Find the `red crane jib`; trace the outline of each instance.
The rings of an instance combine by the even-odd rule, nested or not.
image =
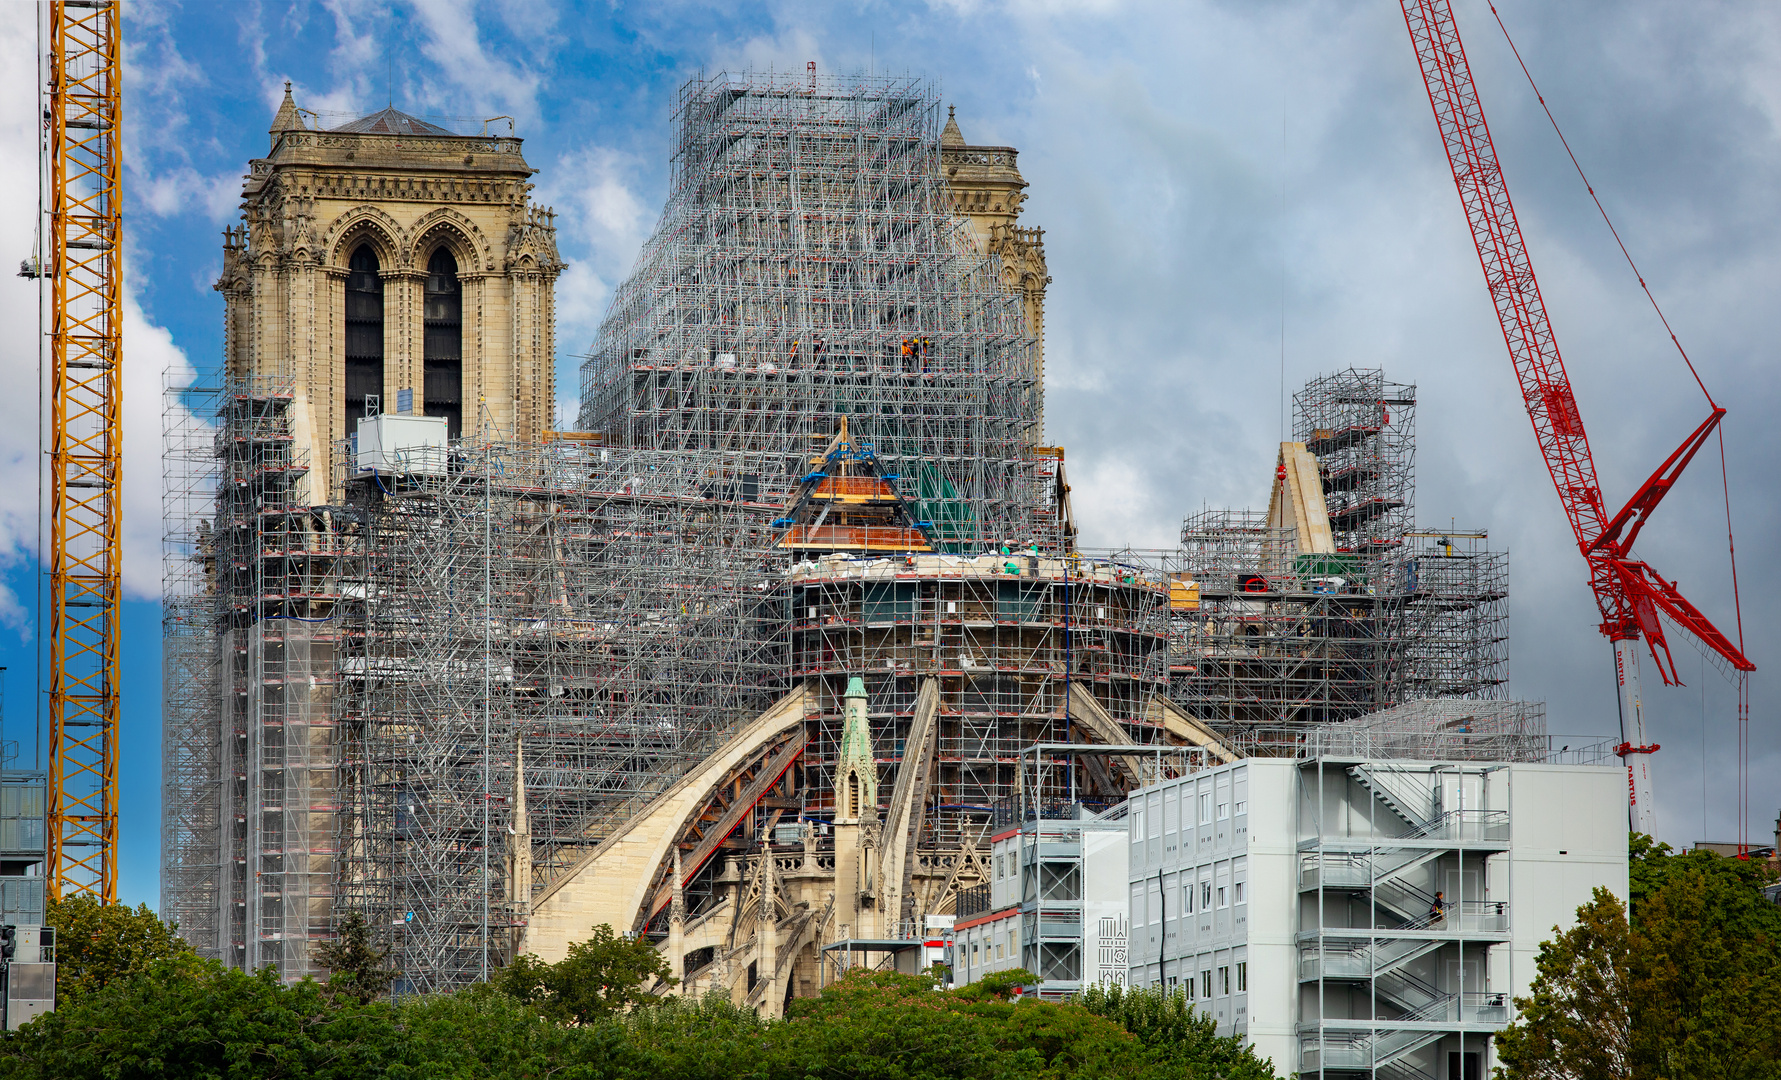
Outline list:
[[[1660,618],[1669,619],[1741,671],[1754,671],[1754,664],[1668,581],[1629,555],[1633,540],[1724,414],[1720,407],[1671,455],[1612,520],[1607,519],[1585,427],[1555,340],[1448,0],[1400,0],[1434,113],[1489,290],[1541,451],[1589,569],[1592,587],[1602,618],[1599,629],[1612,640],[1644,638],[1666,685],[1680,685]]]

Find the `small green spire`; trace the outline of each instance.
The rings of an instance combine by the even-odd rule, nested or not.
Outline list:
[[[867,714],[867,695],[861,676],[850,677],[844,696],[844,720],[837,771],[837,793],[842,789],[844,777],[850,773],[857,778],[859,797],[857,815],[851,805],[837,807],[837,819],[852,819],[875,816],[877,775]]]

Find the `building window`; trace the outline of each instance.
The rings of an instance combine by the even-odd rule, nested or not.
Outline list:
[[[345,291],[344,329],[344,410],[348,436],[356,433],[358,420],[366,415],[366,396],[381,397],[383,390],[384,366],[383,297],[378,259],[369,244],[361,244],[350,256]]]
[[[449,438],[461,438],[463,417],[462,298],[456,260],[448,250],[441,248],[434,252],[428,262],[424,303],[424,415],[447,418]]]
[[[1238,905],[1245,903],[1245,882],[1239,881],[1234,883],[1233,887],[1234,893],[1233,902]]]
[[[1237,963],[1237,991],[1244,994],[1247,990],[1247,966],[1246,961]]]
[[[1001,960],[1004,956],[1004,948],[1001,942],[999,940],[996,947],[996,958]]]
[[[1219,968],[1220,988],[1220,993],[1224,995],[1230,994],[1231,990],[1231,974],[1229,966],[1222,966]]]
[[[1004,856],[999,854],[995,856],[995,876],[997,880],[1001,880],[1004,876]]]
[[[1236,816],[1244,816],[1247,812],[1247,804],[1245,800],[1237,800],[1234,805],[1235,807],[1234,812]]]
[[[1201,973],[1201,997],[1210,999],[1212,996],[1212,974],[1211,970],[1203,970]]]
[[[1218,820],[1226,820],[1229,816],[1229,804],[1225,802],[1218,802]]]
[[[1216,891],[1217,895],[1217,905],[1220,909],[1227,907],[1227,888],[1223,886],[1219,886]]]
[[[1183,887],[1182,892],[1182,914],[1191,914],[1194,910],[1194,888],[1191,883]]]
[[[1203,825],[1211,823],[1211,815],[1212,797],[1210,793],[1200,795],[1200,800],[1199,823]]]
[[[1212,886],[1210,882],[1201,882],[1201,908],[1203,911],[1211,908],[1212,902]]]

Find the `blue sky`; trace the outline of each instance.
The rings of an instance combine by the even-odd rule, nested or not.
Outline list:
[[[159,706],[159,392],[163,371],[208,371],[220,352],[219,232],[235,218],[241,173],[267,146],[266,128],[288,78],[301,105],[342,121],[386,104],[461,126],[510,115],[536,169],[537,200],[555,206],[570,270],[559,284],[560,406],[572,417],[579,360],[663,202],[673,94],[690,72],[760,67],[911,71],[937,80],[971,142],[1015,145],[1031,188],[1024,221],[1044,227],[1053,282],[1047,307],[1048,439],[1067,446],[1076,506],[1092,544],[1166,545],[1190,509],[1264,502],[1278,434],[1282,356],[1288,388],[1331,368],[1373,365],[1420,387],[1418,505],[1424,523],[1486,526],[1512,552],[1515,695],[1548,701],[1554,731],[1609,735],[1616,729],[1608,647],[1596,632],[1584,575],[1523,415],[1396,3],[1025,2],[835,3],[172,3],[131,0],[127,12],[128,473],[122,896],[157,901]],[[1781,180],[1781,16],[1765,6],[1638,3],[1546,4],[1503,2],[1504,18],[1708,384],[1732,410],[1726,429],[1750,655],[1770,667],[1781,625],[1765,598],[1781,588],[1777,487],[1781,253],[1773,198]],[[1540,113],[1482,0],[1455,0],[1460,22],[1611,501],[1624,498],[1706,412]],[[8,735],[30,752],[35,663],[34,316],[28,284],[0,285],[0,370],[15,392],[0,397],[0,546],[0,664],[7,664]],[[1685,690],[1650,691],[1662,837],[1677,842],[1732,833],[1730,689],[1710,669]],[[1729,632],[1733,621],[1717,460],[1699,461],[1642,539],[1642,552]],[[0,256],[29,251],[34,165],[31,5],[0,9],[0,192]],[[1770,675],[1754,682],[1753,832],[1764,836],[1781,799],[1781,747]]]

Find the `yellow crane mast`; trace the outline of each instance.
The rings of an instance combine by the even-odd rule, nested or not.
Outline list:
[[[51,0],[48,105],[44,119],[50,163],[49,257],[42,271],[49,279],[50,445],[51,508],[49,665],[50,761],[48,824],[50,891],[55,896],[89,895],[108,903],[116,901],[120,699],[122,218],[121,193],[121,14],[117,0]]]

